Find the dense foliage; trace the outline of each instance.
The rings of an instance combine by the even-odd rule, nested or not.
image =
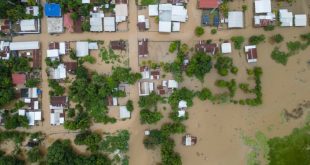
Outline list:
[[[157,4],[158,2],[158,0],[141,0],[141,5],[143,6],[147,6],[153,4]]]
[[[2,61],[0,61],[0,96],[0,107],[1,107],[6,104],[10,102],[10,101],[14,99],[14,90],[11,77],[11,68],[6,64]]]
[[[242,47],[245,40],[243,36],[233,36],[235,37],[231,37],[231,40],[234,44],[235,49],[241,49],[241,47]]]
[[[205,80],[204,79],[205,74],[210,72],[212,68],[212,60],[210,56],[205,54],[206,53],[198,52],[192,56],[186,70],[186,74],[191,77],[194,76],[201,81]]]
[[[99,134],[88,131],[83,131],[85,132],[82,132],[77,135],[76,136],[74,140],[74,143],[78,145],[85,145],[87,146],[87,150],[89,150],[93,152],[94,152],[98,151],[99,147],[99,145],[98,145],[101,140],[101,136]]]
[[[130,135],[128,131],[127,130],[123,130],[114,135],[107,135],[100,144],[100,150],[107,152],[113,152],[118,149],[119,150],[122,152],[124,152],[128,151],[129,147],[128,140],[129,142]]]
[[[80,113],[76,116],[74,120],[68,120],[70,119],[65,120],[64,127],[65,129],[74,130],[82,129],[83,130],[89,128],[89,127],[91,123],[90,118],[88,114],[89,113],[83,112],[78,112]]]
[[[210,89],[206,88],[203,88],[201,91],[197,92],[197,95],[199,99],[203,101],[208,99],[209,100],[213,100],[213,95]]]
[[[4,125],[6,129],[14,129],[18,127],[23,127],[27,128],[29,127],[28,122],[28,118],[25,116],[21,116],[17,114],[13,114],[15,115],[6,115],[4,118],[5,122]]]
[[[56,80],[51,79],[49,80],[48,81],[48,86],[50,87],[50,91],[49,92],[50,96],[62,96],[65,92],[65,88],[60,85],[59,84]]]
[[[155,110],[156,111],[152,111],[147,109],[142,109],[140,112],[140,120],[142,124],[152,124],[156,123],[162,119],[163,117],[163,116],[160,112]]]
[[[217,70],[218,74],[222,75],[220,76],[224,76],[228,75],[230,69],[231,70],[233,67],[233,62],[232,58],[225,56],[220,56],[216,58],[218,59],[217,60],[215,65],[214,66]]]
[[[163,101],[162,100],[161,96],[156,94],[155,92],[151,92],[150,95],[146,96],[142,96],[139,98],[139,102],[138,103],[140,108],[148,109],[153,108],[157,109],[157,104],[159,101]]]
[[[260,43],[265,41],[265,35],[261,34],[262,35],[254,35],[249,38],[249,43],[253,45],[258,45]]]
[[[196,94],[192,91],[184,87],[183,88],[175,90],[169,97],[168,99],[168,103],[171,105],[172,109],[177,109],[178,105],[181,100],[183,100],[187,102],[187,106],[190,107],[193,105],[193,101],[192,101],[195,95]]]
[[[27,152],[27,158],[30,162],[35,163],[33,162],[38,162],[43,156],[41,152],[40,151],[39,147],[34,147]]]
[[[274,61],[283,65],[286,65],[288,60],[289,56],[286,52],[280,51],[279,48],[276,47],[272,52],[271,55],[271,57]]]
[[[199,26],[195,28],[195,35],[199,37],[203,35],[205,32],[204,28],[200,26]]]
[[[26,87],[31,88],[35,87],[40,83],[40,79],[36,78],[31,78],[33,79],[27,79],[27,80],[25,84]]]
[[[170,43],[169,48],[169,52],[172,53],[173,53],[180,48],[181,42],[177,40],[178,41],[174,41]]]
[[[275,34],[277,35],[273,35],[271,38],[274,42],[279,43],[281,43],[284,39],[284,37],[280,34]]]

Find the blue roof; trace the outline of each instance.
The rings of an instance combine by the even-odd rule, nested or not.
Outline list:
[[[45,5],[45,15],[48,17],[60,17],[61,15],[61,9],[60,4],[50,3],[51,4],[47,3]]]
[[[220,20],[218,16],[215,16],[214,19],[214,26],[219,26]]]
[[[209,16],[205,15],[203,17],[203,23],[205,24],[209,24]]]

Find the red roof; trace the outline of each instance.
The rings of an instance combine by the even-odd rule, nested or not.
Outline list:
[[[13,84],[18,85],[24,84],[26,80],[26,75],[24,74],[12,74],[12,78]]]
[[[218,8],[220,3],[219,4],[219,0],[199,0],[199,8],[202,9],[214,8]]]

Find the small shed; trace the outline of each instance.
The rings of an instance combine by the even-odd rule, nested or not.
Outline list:
[[[257,52],[256,45],[248,45],[250,46],[245,46],[245,49],[247,61],[249,63],[253,63],[257,62]]]
[[[167,85],[169,89],[174,89],[178,88],[178,82],[175,80],[168,80],[168,85]]]
[[[142,40],[138,40],[138,56],[141,57],[147,57],[149,52],[148,49],[148,39],[143,38]]]
[[[120,106],[120,112],[119,110],[120,119],[127,119],[131,117],[131,112],[129,111],[128,110],[126,106]]]
[[[89,47],[88,42],[84,41],[80,41],[76,42],[76,56],[79,57],[84,57],[88,55],[89,55]]]
[[[116,28],[115,17],[104,17],[104,31],[107,32],[115,32],[116,30]]]
[[[167,33],[171,32],[172,28],[172,23],[169,21],[159,21],[159,32],[162,32]]]
[[[307,15],[305,14],[296,14],[295,17],[294,22],[295,26],[299,27],[303,27],[307,26]]]
[[[191,136],[190,134],[186,134],[186,135],[182,137],[182,141],[183,145],[187,146],[191,146],[196,144],[197,142],[197,137]]]
[[[232,47],[231,43],[227,42],[228,43],[222,43],[221,46],[221,50],[223,54],[231,53],[232,51]]]

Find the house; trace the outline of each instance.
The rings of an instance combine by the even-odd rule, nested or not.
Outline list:
[[[167,2],[172,4],[175,5],[182,5],[189,2],[187,1],[189,0],[167,0]]]
[[[182,101],[179,101],[178,105],[178,109],[183,110],[185,110],[187,107],[187,102],[184,100],[180,100]]]
[[[254,4],[255,6],[255,13],[257,14],[270,13],[272,12],[271,7],[271,0],[255,0]]]
[[[144,66],[143,66],[141,67],[140,68],[140,72],[142,76],[142,79],[150,79],[150,71],[148,67]]]
[[[178,116],[179,118],[186,117],[186,111],[184,110],[178,110]]]
[[[158,16],[159,14],[158,6],[159,7],[156,3],[155,5],[149,5],[148,8],[148,12],[149,16]]]
[[[27,6],[26,9],[26,14],[28,14],[34,16],[39,16],[40,12],[39,11],[39,7],[37,6]]]
[[[64,109],[68,107],[68,97],[66,96],[51,96],[50,101],[50,108],[51,110],[55,110]]]
[[[125,106],[120,106],[119,113],[120,119],[127,119],[131,117],[131,112],[127,110],[127,107]]]
[[[58,54],[60,55],[64,55],[68,53],[70,51],[70,47],[69,42],[50,42],[48,45],[48,50],[54,50],[54,49],[58,50]]]
[[[288,11],[287,9],[280,9],[279,12],[279,19],[282,27],[288,27],[293,26],[293,13]]]
[[[139,82],[138,87],[139,85],[139,96],[148,96],[153,90],[154,92],[154,83],[152,82],[148,82],[142,81],[144,82]]]
[[[299,27],[303,27],[307,26],[307,15],[305,14],[295,14],[294,23],[295,26]]]
[[[62,109],[52,109],[50,115],[50,124],[53,125],[60,125],[64,124],[64,116],[65,118],[64,114],[64,110]]]
[[[118,23],[126,21],[128,16],[128,7],[127,3],[116,3],[114,10],[115,11],[115,15],[116,23]]]
[[[64,64],[59,64],[57,68],[50,68],[50,73],[51,79],[59,80],[64,79],[67,77],[66,74],[66,69]]]
[[[18,109],[18,114],[21,116],[26,116],[28,120],[28,122],[30,126],[34,126],[38,121],[41,121],[42,117],[41,111],[28,111],[21,109],[19,111]]]
[[[102,18],[92,17],[90,19],[90,31],[95,32],[102,32],[103,30],[103,22]]]
[[[12,83],[15,85],[24,85],[26,81],[26,75],[24,74],[13,73],[12,76]]]
[[[227,42],[225,42],[221,44],[221,52],[224,54],[231,53],[232,51],[232,47],[231,43]]]
[[[63,33],[64,30],[63,25],[63,18],[61,17],[48,17],[47,19],[47,23],[48,33]]]
[[[137,24],[139,31],[144,31],[148,29],[149,29],[149,19],[146,19],[144,15],[138,15],[138,23]]]
[[[28,88],[28,98],[35,99],[33,98],[38,98],[38,96],[39,92],[37,91],[39,91],[38,88]]]
[[[276,19],[276,17],[274,13],[268,13],[265,15],[255,15],[254,18],[254,26],[257,27],[266,27],[266,26],[274,24],[274,23]]]
[[[148,39],[143,38],[143,39],[138,41],[138,56],[141,57],[147,57],[149,52],[148,51]]]
[[[48,49],[47,52],[47,57],[50,58],[54,59],[59,57],[59,50],[57,49]]]
[[[151,71],[151,77],[150,77],[152,80],[156,80],[160,79],[160,71],[158,70],[153,70],[155,71]]]
[[[88,55],[89,55],[89,43],[85,41],[79,41],[77,42],[76,43],[76,56],[79,57],[84,57]]]
[[[195,46],[195,50],[198,52],[209,53],[207,54],[213,55],[217,54],[219,50],[218,45],[214,43],[212,45],[212,43],[210,44],[205,41],[199,41]]]
[[[116,97],[110,96],[107,98],[108,104],[108,106],[117,106],[118,104],[118,98]]]
[[[257,52],[256,45],[248,45],[250,46],[245,46],[245,51],[248,64],[249,63],[253,63],[257,62]]]
[[[39,24],[38,19],[24,19],[19,21],[20,27],[20,32],[18,33],[39,33]]]
[[[28,41],[26,42],[11,42],[9,46],[10,50],[13,51],[29,50],[41,49],[40,48],[39,41]]]
[[[197,142],[197,137],[191,136],[190,134],[186,134],[186,135],[182,137],[182,141],[183,145],[187,146],[191,146],[196,144]]]
[[[0,41],[0,59],[3,60],[9,60],[10,56],[10,47],[9,49],[10,42]]]
[[[104,17],[104,31],[107,32],[115,32],[116,30],[116,28],[115,17]]]
[[[213,9],[218,8],[220,4],[220,0],[198,0],[198,8],[201,9]]]
[[[60,4],[52,3],[46,3],[44,7],[45,15],[48,17],[61,17],[61,9]]]
[[[117,40],[113,41],[110,41],[110,45],[111,49],[116,50],[118,50],[125,51],[127,46],[126,41],[122,40]]]
[[[172,32],[179,32],[181,29],[181,23],[179,22],[172,22]]]
[[[178,22],[178,23],[182,22],[186,22],[188,18],[187,10],[184,6],[180,6],[169,4],[159,4],[159,32],[171,32],[172,30],[172,25],[174,22]],[[175,24],[174,31],[180,31],[180,27],[179,24]]]
[[[177,89],[178,87],[178,82],[174,80],[170,80],[166,81],[163,81],[163,85],[164,87],[168,87],[168,89]]]
[[[231,11],[229,12],[228,13],[228,28],[243,28],[244,26],[244,15],[242,14],[245,14],[241,11]]]
[[[77,67],[78,67],[77,62],[64,62],[64,63],[67,73],[74,74],[76,73]]]

